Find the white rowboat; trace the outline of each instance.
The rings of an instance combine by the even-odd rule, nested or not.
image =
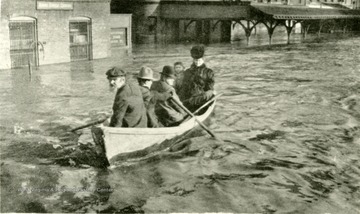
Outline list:
[[[175,127],[151,128],[122,128],[101,126],[99,127],[103,133],[102,139],[98,139],[93,132],[93,136],[95,143],[99,144],[99,140],[101,140],[104,147],[103,149],[105,153],[107,158],[110,162],[116,156],[120,154],[128,153],[133,152],[147,148],[156,144],[160,144],[166,140],[170,140],[176,137],[184,134],[191,130],[199,124],[192,118]],[[201,122],[204,122],[211,114],[214,110],[216,101],[214,101],[208,108],[204,114],[195,117]]]

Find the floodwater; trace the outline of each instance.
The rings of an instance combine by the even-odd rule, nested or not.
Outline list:
[[[259,213],[360,213],[360,37],[338,39],[317,42],[245,48],[238,44],[214,44],[207,47],[206,64],[216,72],[216,91],[225,93],[219,100],[210,128],[220,140],[211,139],[205,132],[195,134],[171,149],[120,162],[107,169],[98,168],[92,152],[88,129],[70,135],[67,131],[111,112],[111,107],[114,94],[109,93],[104,71],[115,65],[120,66],[131,73],[136,73],[143,64],[159,72],[163,65],[181,61],[188,67],[191,62],[189,55],[190,45],[150,46],[135,46],[132,53],[120,53],[109,59],[44,66],[34,70],[30,81],[27,69],[0,71],[1,193],[1,212],[216,212]]]

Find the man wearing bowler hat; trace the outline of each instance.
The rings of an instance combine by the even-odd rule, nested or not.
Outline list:
[[[113,67],[106,72],[109,84],[111,90],[116,90],[116,94],[113,106],[113,114],[111,118],[109,126],[112,127],[147,127],[147,120],[146,111],[140,89],[138,85],[130,83],[126,81],[126,72],[121,69],[117,67]]]
[[[214,77],[214,73],[212,69],[207,68],[204,62],[203,56],[205,51],[203,46],[193,46],[190,52],[193,59],[193,62],[190,68],[185,71],[182,83],[182,86],[179,94],[181,99],[184,103],[184,104],[190,111],[194,111],[207,101],[213,96],[214,92],[214,86],[215,82]]]
[[[152,69],[148,67],[142,67],[139,72],[137,77],[141,92],[142,92],[143,99],[147,113],[147,118],[148,122],[147,126],[151,128],[156,128],[162,126],[162,125],[159,121],[155,113],[155,106],[157,102],[161,101],[165,101],[171,97],[171,93],[169,92],[160,93],[156,91],[150,91],[151,86],[154,80],[153,73]]]
[[[183,119],[186,114],[181,108],[170,99],[162,100],[157,102],[155,108],[155,112],[159,119],[162,124],[167,127],[179,125]],[[172,95],[172,98],[176,100],[181,103],[181,102],[173,87],[175,82],[175,72],[173,67],[168,65],[163,67],[161,74],[161,79],[153,83],[151,90],[160,93],[168,93]]]

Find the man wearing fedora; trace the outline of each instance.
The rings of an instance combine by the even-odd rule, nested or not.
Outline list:
[[[155,112],[159,119],[162,124],[167,127],[179,125],[182,121],[186,113],[176,104],[170,99],[165,99],[167,100],[162,100],[157,102],[155,108]],[[151,90],[160,93],[168,93],[172,95],[172,98],[176,100],[181,103],[181,102],[173,87],[175,82],[175,72],[173,67],[168,65],[163,67],[161,74],[161,79],[153,83]]]
[[[214,92],[214,86],[215,82],[214,77],[214,73],[212,69],[207,68],[204,62],[203,56],[205,51],[203,46],[193,46],[190,52],[193,62],[190,68],[185,71],[180,92],[179,94],[181,99],[184,103],[184,104],[190,111],[194,111],[207,101],[213,96]]]
[[[142,93],[144,104],[147,111],[147,118],[148,122],[147,126],[151,128],[156,128],[161,126],[163,125],[159,122],[158,118],[155,113],[155,106],[157,102],[161,101],[165,101],[171,97],[171,93],[169,92],[160,93],[156,91],[150,91],[151,86],[154,80],[153,73],[152,69],[148,67],[142,67],[139,72],[137,77],[139,85],[140,85],[140,89]]]
[[[147,127],[147,120],[146,111],[140,89],[138,85],[127,82],[126,77],[126,72],[121,69],[117,67],[113,67],[106,72],[109,84],[111,90],[116,90],[115,100],[113,106],[113,114],[110,120],[109,127]]]

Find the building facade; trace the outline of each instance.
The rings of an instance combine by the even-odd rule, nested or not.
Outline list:
[[[188,1],[178,0],[111,0],[111,10],[113,14],[132,13],[132,41],[137,44],[170,43],[179,43],[196,42],[206,44],[216,42],[229,42],[231,35],[231,21],[233,17],[241,19],[248,16],[250,2],[214,0],[210,1],[204,0],[192,0]]]
[[[352,4],[353,2],[353,8],[356,9],[360,9],[360,0],[353,0]]]
[[[110,33],[110,0],[8,0],[1,0],[0,45],[0,69],[5,69],[21,67],[25,66],[29,64],[37,66],[46,64],[103,58],[110,56],[111,52]]]

